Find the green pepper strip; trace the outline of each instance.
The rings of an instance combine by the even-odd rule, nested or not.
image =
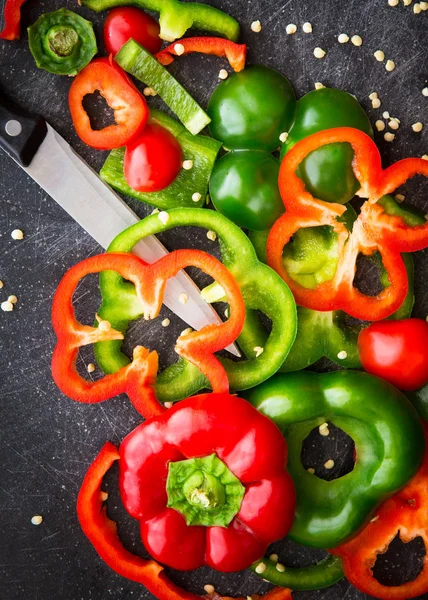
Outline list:
[[[346,370],[329,373],[309,373],[277,374],[245,395],[255,407],[277,424],[286,438],[289,450],[288,469],[296,488],[296,516],[288,537],[301,544],[321,548],[336,547],[351,537],[372,517],[377,506],[407,483],[416,473],[424,455],[425,443],[423,427],[415,409],[403,394],[383,380],[358,371]],[[326,481],[307,471],[301,461],[302,444],[312,430],[329,421],[344,431],[355,441],[356,461],[352,471],[337,479]]]
[[[43,14],[28,30],[29,47],[37,66],[54,74],[74,76],[86,66],[97,52],[97,46],[92,23],[73,12],[63,8],[53,12]]]
[[[293,297],[288,287],[274,271],[258,261],[254,250],[246,235],[235,225],[217,212],[207,209],[182,208],[169,211],[167,224],[162,223],[157,215],[151,215],[118,235],[107,250],[111,252],[130,252],[140,239],[180,226],[195,226],[214,231],[218,235],[223,263],[236,279],[241,289],[247,309],[260,310],[272,321],[272,330],[268,337],[264,336],[263,352],[257,351],[261,341],[249,331],[254,345],[249,346],[246,336],[238,338],[238,342],[248,359],[240,362],[234,362],[227,358],[220,358],[228,374],[231,390],[237,391],[253,387],[275,373],[284,361],[296,335],[296,310]],[[125,334],[130,322],[142,316],[142,309],[137,299],[134,286],[113,272],[103,272],[100,277],[100,287],[103,301],[98,315],[110,322],[112,327]],[[156,381],[156,393],[161,402],[183,399],[207,387],[208,383],[197,368],[180,359],[161,373]],[[113,373],[129,362],[129,358],[121,352],[121,342],[101,342],[95,346],[95,356],[104,373]]]
[[[191,133],[197,135],[210,121],[209,117],[187,91],[169,72],[166,68],[162,65],[144,48],[131,38],[119,51],[115,57],[116,62],[126,71],[153,89],[164,101]]]
[[[221,143],[209,137],[200,135],[196,136],[191,135],[183,126],[174,119],[158,110],[151,109],[150,116],[150,122],[158,123],[172,133],[177,139],[182,149],[183,155],[186,159],[193,161],[193,168],[189,170],[182,169],[173,183],[163,190],[156,192],[145,193],[136,191],[129,187],[124,176],[124,158],[125,150],[122,148],[114,150],[110,153],[100,172],[100,177],[107,183],[119,192],[145,203],[150,204],[162,210],[187,206],[196,207],[204,205],[210,177]],[[200,195],[200,200],[194,201],[195,193]]]
[[[240,28],[238,22],[233,18],[220,10],[208,5],[194,2],[181,2],[177,0],[82,0],[82,5],[98,12],[118,6],[126,6],[133,5],[145,10],[156,12],[160,14],[160,38],[171,42],[184,36],[188,29],[193,28],[198,30],[211,32],[236,42],[239,37]]]
[[[347,320],[347,316],[343,311],[319,312],[297,306],[298,330],[295,342],[283,365],[280,369],[281,372],[290,372],[304,369],[324,357],[345,368],[356,368],[361,367],[357,344],[359,334],[364,326],[362,323],[353,325]],[[402,217],[408,225],[418,225],[426,222],[421,212],[416,209],[398,203],[390,196],[386,196],[379,201],[388,214],[394,214]],[[409,289],[405,300],[399,309],[389,319],[402,319],[410,316],[413,308],[414,300],[413,286],[414,278],[413,260],[410,254],[403,254],[409,281]],[[268,235],[268,230],[263,232],[248,232],[260,261],[266,262],[266,243]],[[382,265],[379,253],[367,258],[379,269],[380,274],[379,278],[382,286],[387,288],[389,281],[386,272]],[[263,329],[255,315],[247,315],[246,325],[254,320],[253,331],[257,325],[259,329],[258,336],[263,336]],[[313,254],[321,259],[325,249],[317,245]],[[329,259],[334,238],[325,253]],[[345,358],[339,358],[338,353],[346,352]],[[308,271],[312,270],[308,263]],[[243,335],[247,334],[244,327]]]
[[[265,558],[253,564],[250,569],[262,578],[275,585],[286,588],[290,588],[294,591],[305,591],[321,589],[329,587],[342,579],[344,575],[341,564],[341,560],[336,557],[329,555],[315,564],[299,568],[285,567],[285,571],[277,571],[278,562]],[[257,566],[263,563],[266,568],[262,574],[256,572]]]

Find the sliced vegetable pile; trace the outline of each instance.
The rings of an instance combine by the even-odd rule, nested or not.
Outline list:
[[[355,97],[341,90],[320,88],[297,100],[290,81],[280,73],[262,65],[245,66],[247,45],[237,43],[240,27],[234,18],[207,4],[169,0],[133,0],[127,8],[118,0],[84,0],[83,5],[96,11],[111,9],[104,24],[104,43],[108,56],[98,57],[92,24],[66,8],[42,15],[28,30],[29,45],[37,66],[56,74],[73,76],[68,97],[72,121],[81,140],[93,148],[111,151],[100,172],[102,179],[122,193],[157,208],[152,214],[118,235],[104,254],[83,260],[65,274],[54,296],[52,318],[57,341],[52,360],[52,376],[61,391],[76,402],[99,403],[125,392],[144,421],[117,448],[107,442],[87,472],[79,494],[77,509],[81,527],[103,560],[120,575],[142,584],[160,600],[201,598],[176,586],[166,575],[162,565],[188,571],[204,565],[227,573],[247,568],[276,587],[265,596],[271,600],[290,600],[292,590],[316,590],[331,586],[344,576],[358,589],[377,598],[404,600],[428,593],[427,560],[414,581],[390,587],[377,582],[372,567],[397,534],[406,543],[420,536],[428,550],[427,515],[428,323],[411,317],[414,301],[412,252],[428,248],[428,222],[422,212],[391,195],[416,174],[428,177],[428,162],[421,158],[403,159],[383,170],[369,119]],[[214,281],[200,293],[204,301],[227,304],[222,323],[183,331],[174,344],[180,360],[159,372],[158,354],[138,344],[130,360],[121,347],[132,320],[158,318],[168,280],[186,267],[198,267]],[[353,470],[328,482],[302,463],[302,447],[314,428],[328,436],[330,424],[342,429],[355,443]],[[205,111],[167,68],[177,57],[197,52],[227,60],[234,73],[224,71]],[[176,250],[150,265],[131,253],[143,238],[184,226],[200,227],[220,243],[221,261],[198,249]],[[102,478],[117,460],[119,464],[119,488],[124,508],[140,524],[141,539],[153,558],[147,561],[125,550],[103,504]],[[275,555],[263,558],[269,544],[286,536],[301,545],[328,550],[328,555],[316,564],[300,568],[284,566]],[[81,278],[99,272],[102,300],[92,328],[77,322],[72,296]],[[86,95],[100,92],[114,113],[114,123],[96,130],[85,108]],[[364,255],[379,272],[380,290],[371,295],[357,288],[357,260]],[[80,347],[94,343],[95,359],[105,376],[92,381],[79,375],[76,364]],[[19,38],[20,0],[6,0],[3,39]],[[324,357],[350,369],[318,374],[302,370]],[[180,121],[148,105],[147,98],[158,95]],[[242,354],[240,361],[215,355],[236,341]],[[181,38],[192,27],[209,35]],[[206,585],[207,599],[221,599],[212,586]],[[215,209],[205,208],[208,189]],[[159,23],[140,9],[159,13]],[[324,469],[335,467],[331,458]]]

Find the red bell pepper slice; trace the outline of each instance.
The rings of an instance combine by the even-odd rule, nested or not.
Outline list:
[[[110,57],[95,59],[74,78],[69,91],[69,107],[74,126],[79,137],[88,145],[97,149],[106,150],[121,147],[137,138],[143,130],[149,117],[149,110],[143,95],[137,89],[123,70]],[[92,129],[89,117],[82,104],[84,97],[97,91],[100,92],[114,112],[115,123],[99,130]]]
[[[12,41],[20,38],[21,23],[21,7],[26,0],[6,0],[3,13],[4,21],[4,25],[3,29],[0,33],[0,39],[8,40]]]
[[[183,333],[178,338],[175,349],[177,353],[197,366],[210,381],[213,391],[228,392],[229,386],[226,372],[214,353],[226,347],[239,336],[245,320],[245,307],[240,289],[227,269],[214,257],[198,250],[178,250],[167,255],[155,263],[148,265],[135,255],[108,253],[89,258],[72,267],[65,275],[58,286],[53,301],[52,316],[53,326],[58,339],[52,358],[52,372],[54,380],[62,392],[74,400],[87,403],[97,403],[124,392],[128,395],[138,412],[147,418],[160,413],[163,409],[158,402],[152,388],[154,383],[158,364],[157,354],[138,346],[134,350],[134,360],[127,366],[94,382],[81,378],[76,369],[79,347],[101,341],[124,339],[123,335],[110,327],[106,321],[102,327],[95,328],[83,325],[76,320],[72,303],[73,294],[79,281],[87,274],[110,270],[116,271],[125,279],[135,284],[138,297],[144,309],[145,319],[157,318],[162,305],[164,289],[167,281],[185,267],[196,266],[212,277],[225,289],[230,305],[230,319],[219,325],[207,325],[198,332]]]
[[[201,596],[186,591],[176,585],[167,577],[162,566],[153,560],[145,560],[126,550],[118,537],[116,524],[107,515],[101,488],[103,477],[114,463],[120,457],[118,449],[108,441],[103,447],[86,474],[78,496],[77,507],[78,518],[85,534],[99,555],[115,572],[128,579],[143,584],[158,600],[225,600],[233,600],[214,593]],[[291,591],[283,588],[275,588],[264,596],[265,600],[292,600]],[[259,595],[253,595],[254,600],[259,600]]]
[[[234,71],[239,72],[245,68],[246,56],[247,48],[245,44],[238,44],[222,38],[214,37],[194,37],[190,38],[184,38],[176,41],[159,52],[155,56],[160,63],[165,66],[170,64],[174,61],[174,57],[195,52],[226,58],[229,62]],[[180,52],[176,50],[177,44]]]
[[[268,263],[289,285],[299,305],[318,311],[342,310],[356,318],[373,321],[386,318],[399,308],[406,296],[408,285],[406,270],[400,254],[422,249],[428,246],[428,223],[420,226],[408,226],[401,217],[388,215],[377,201],[385,195],[389,194],[417,173],[428,177],[428,161],[415,158],[401,160],[383,171],[379,151],[370,137],[358,130],[344,127],[315,133],[296,144],[287,154],[282,162],[279,177],[279,188],[286,211],[275,223],[269,235],[267,247]],[[338,219],[345,211],[345,206],[316,199],[305,189],[304,183],[296,174],[297,167],[309,153],[328,144],[345,141],[351,145],[355,153],[353,168],[356,177],[361,185],[358,195],[366,199],[351,234]],[[307,289],[291,278],[284,267],[282,257],[284,247],[300,228],[321,226],[330,225],[337,235],[338,266],[333,278],[318,285],[313,289]],[[370,255],[378,250],[380,254],[391,284],[376,296],[367,296],[356,289],[353,284],[357,258],[360,253]]]
[[[355,537],[348,542],[330,551],[341,558],[343,570],[348,580],[357,588],[366,594],[385,600],[405,600],[419,596],[428,592],[428,554],[424,558],[422,570],[414,580],[397,586],[389,586],[381,584],[375,579],[372,569],[376,561],[377,555],[386,552],[390,543],[398,535],[403,542],[407,543],[418,537],[422,538],[428,552],[428,507],[427,500],[428,478],[428,449],[425,455],[424,461],[418,473],[412,481],[397,494],[388,500],[377,510],[375,518]],[[428,440],[428,425],[424,424],[425,434]]]

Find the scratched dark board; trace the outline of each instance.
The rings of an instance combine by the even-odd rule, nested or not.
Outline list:
[[[79,405],[63,397],[50,379],[50,359],[55,340],[50,323],[50,306],[56,285],[67,268],[84,258],[100,251],[99,246],[2,152],[0,152],[0,278],[4,283],[0,299],[16,294],[20,300],[12,313],[0,313],[0,472],[0,600],[111,600],[151,597],[145,589],[116,575],[98,557],[78,526],[75,510],[77,492],[87,468],[106,439],[117,443],[141,421],[125,397],[92,407]],[[375,133],[386,164],[411,154],[418,156],[428,153],[428,99],[420,94],[428,79],[428,12],[415,15],[411,7],[389,7],[386,0],[289,0],[281,3],[270,0],[215,0],[213,4],[231,13],[242,23],[242,40],[249,45],[249,62],[272,66],[289,76],[299,96],[313,89],[315,81],[344,89],[356,95],[374,122],[386,110],[402,121],[394,143],[384,142],[382,134]],[[99,169],[106,155],[83,146],[74,133],[67,107],[68,78],[51,75],[34,67],[25,36],[17,43],[0,42],[0,86],[22,106],[41,113],[94,168]],[[269,587],[247,571],[227,576],[202,569],[192,573],[172,574],[173,579],[193,592],[203,593],[203,584],[212,582],[220,593],[244,596],[265,591]],[[178,59],[171,69],[205,107],[224,61],[209,57],[194,56]],[[395,584],[416,575],[421,553],[417,543],[398,548],[398,559],[390,554],[378,569]],[[170,316],[173,324],[165,330],[159,320],[144,326],[144,344],[160,351],[163,364],[174,359],[171,339],[183,329],[183,325],[164,308],[161,317]],[[123,514],[115,487],[117,474],[113,471],[108,478],[111,516],[120,520],[119,532],[127,547],[143,554],[137,524]],[[428,313],[427,276],[428,252],[415,254],[416,276],[416,302],[414,314],[423,317]],[[361,599],[366,597],[343,580],[327,590],[292,594],[297,599]],[[324,554],[285,543],[274,545],[286,565],[307,565]],[[184,231],[166,234],[163,238],[169,248],[192,246],[213,249],[204,232]],[[95,280],[79,288],[79,312],[89,324],[96,306]],[[23,25],[31,24],[42,12],[62,7],[63,2],[34,0],[24,7]],[[413,200],[428,212],[428,183],[419,180]],[[98,39],[103,17],[68,2],[68,6],[96,23]],[[362,48],[336,42],[339,33],[362,35]],[[372,55],[379,48],[396,63],[396,69],[390,73]],[[329,452],[338,451],[337,462],[344,464],[345,440],[332,438]],[[319,438],[306,453],[305,462],[320,462]],[[380,110],[372,110],[368,95],[375,90],[383,102]],[[23,241],[13,241],[9,233],[19,227],[26,233]],[[422,134],[413,133],[410,125],[418,120],[427,124]],[[250,31],[250,23],[259,18],[264,28],[259,35]],[[328,51],[324,60],[315,59],[312,52],[317,45]],[[148,213],[149,209],[131,200],[130,204],[141,217]],[[287,23],[298,24],[298,33],[288,36],[285,30]],[[43,522],[38,528],[29,522],[35,514],[43,514]],[[313,34],[304,34],[300,26],[308,20],[313,26]],[[143,327],[137,326],[133,332],[141,335]]]

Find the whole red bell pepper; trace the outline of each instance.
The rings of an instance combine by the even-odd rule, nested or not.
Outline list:
[[[204,597],[188,592],[174,584],[166,575],[163,567],[154,560],[146,560],[126,550],[118,536],[116,523],[107,516],[105,501],[107,494],[103,493],[101,488],[103,478],[110,468],[120,457],[118,449],[108,441],[103,447],[86,474],[79,493],[77,504],[77,511],[81,527],[99,555],[115,572],[128,579],[142,584],[159,600],[215,600],[232,600],[227,597],[224,598],[215,592],[208,594]],[[291,591],[283,588],[274,588],[265,596],[265,600],[292,600]],[[253,600],[259,600],[260,596],[252,595]]]
[[[159,62],[165,66],[170,64],[174,61],[174,57],[183,55],[195,52],[227,58],[231,67],[237,72],[242,71],[245,67],[247,48],[245,44],[238,44],[226,39],[215,37],[203,37],[198,37],[184,38],[176,41],[163,49],[155,55]]]
[[[74,79],[69,91],[69,107],[74,126],[79,137],[89,146],[103,150],[119,148],[136,139],[142,132],[148,120],[149,112],[144,96],[137,89],[124,71],[113,61],[112,57],[92,60]],[[114,112],[115,123],[98,130],[92,129],[90,119],[83,105],[84,97],[98,91],[100,92]]]
[[[207,325],[199,331],[183,332],[177,340],[175,349],[178,354],[197,366],[208,379],[216,392],[228,392],[229,386],[226,372],[214,353],[226,347],[239,336],[245,320],[245,307],[240,289],[229,271],[217,259],[199,250],[178,250],[167,255],[155,263],[148,265],[141,259],[131,254],[104,254],[88,258],[73,267],[65,274],[56,291],[53,302],[52,315],[53,326],[58,339],[52,358],[52,376],[62,392],[74,400],[86,403],[98,403],[125,391],[137,410],[146,418],[160,413],[164,409],[158,402],[153,389],[158,363],[157,353],[138,346],[134,350],[134,360],[127,366],[94,382],[85,379],[77,373],[76,362],[80,347],[102,341],[123,339],[123,334],[113,329],[107,321],[102,321],[97,328],[83,325],[76,320],[72,303],[73,294],[80,280],[87,274],[110,270],[118,272],[122,277],[134,284],[146,319],[156,318],[161,308],[166,281],[184,268],[193,265],[208,274],[222,286],[228,296],[230,307],[230,318],[220,325]]]
[[[357,588],[366,594],[384,600],[406,600],[417,597],[428,592],[428,558],[425,554],[422,569],[415,579],[397,586],[389,586],[381,584],[375,577],[372,570],[378,555],[386,552],[390,544],[398,534],[402,542],[407,543],[418,537],[422,537],[425,547],[428,551],[428,505],[427,501],[428,479],[428,449],[425,455],[424,461],[416,477],[404,488],[397,494],[388,500],[376,511],[376,515],[366,527],[355,537],[348,542],[329,551],[341,558],[343,570],[348,580]],[[425,423],[425,434],[428,440],[428,425]]]
[[[19,39],[21,27],[21,7],[26,0],[6,0],[3,11],[4,23],[3,29],[0,33],[0,39],[11,40],[9,41]]]
[[[422,159],[412,158],[401,160],[382,171],[380,152],[370,137],[360,130],[344,127],[318,132],[300,141],[288,152],[282,162],[279,177],[279,188],[286,211],[276,222],[270,232],[267,245],[267,256],[269,265],[276,270],[289,285],[298,304],[304,307],[320,311],[342,310],[356,318],[373,321],[388,317],[400,307],[406,295],[408,286],[407,274],[401,253],[420,250],[428,246],[428,224],[409,226],[402,217],[388,214],[378,201],[384,196],[391,193],[417,173],[428,177],[428,162]],[[356,195],[367,198],[350,233],[340,218],[346,210],[345,206],[316,199],[306,190],[304,182],[295,174],[301,162],[314,150],[338,142],[348,142],[354,150],[353,171],[361,186]],[[300,228],[327,226],[331,227],[337,235],[338,264],[333,278],[317,285],[312,289],[305,288],[288,274],[283,263],[283,248]],[[376,252],[380,253],[390,284],[376,296],[369,296],[359,291],[354,285],[357,257],[361,254],[370,255]]]

